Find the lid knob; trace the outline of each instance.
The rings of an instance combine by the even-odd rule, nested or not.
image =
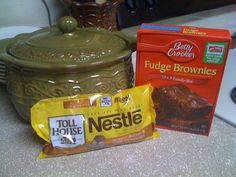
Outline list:
[[[74,18],[69,16],[65,16],[61,18],[60,18],[58,22],[58,26],[60,30],[64,33],[70,33],[74,32],[78,24],[77,20]]]

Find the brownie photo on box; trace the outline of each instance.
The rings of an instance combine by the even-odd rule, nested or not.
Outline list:
[[[155,108],[157,115],[157,123],[161,123],[168,124],[172,123],[177,124],[181,124],[184,126],[190,126],[194,125],[197,126],[200,124],[208,124],[209,122],[207,118],[210,112],[212,111],[213,107],[208,101],[208,100],[200,96],[196,93],[190,90],[187,86],[180,84],[176,85],[171,85],[156,87],[153,93],[153,97]]]

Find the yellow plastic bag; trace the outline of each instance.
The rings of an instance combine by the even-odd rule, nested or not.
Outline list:
[[[78,95],[70,97],[53,98],[40,101],[33,106],[31,110],[31,123],[33,128],[41,138],[43,138],[47,143],[38,157],[42,158],[63,155],[67,155],[90,151],[114,146],[123,144],[132,143],[156,137],[159,137],[159,133],[154,128],[156,114],[153,105],[151,94],[153,90],[153,87],[149,85],[145,85],[121,91],[114,96],[107,94],[98,93],[96,94]]]

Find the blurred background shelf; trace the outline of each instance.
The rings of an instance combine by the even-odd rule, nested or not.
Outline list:
[[[200,11],[207,10],[227,5],[231,4],[236,3],[236,0],[195,0],[189,1],[191,0],[167,0],[169,1],[163,0],[125,0],[124,2],[119,5],[118,10],[117,16],[118,24],[120,29],[136,25],[138,25],[144,22],[148,22],[158,20],[165,18],[174,17],[188,14]],[[209,13],[205,14],[203,14],[206,18]]]

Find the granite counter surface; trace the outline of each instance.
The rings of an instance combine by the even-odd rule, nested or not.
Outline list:
[[[44,142],[36,135],[30,125],[22,121],[19,117],[10,101],[4,86],[0,86],[0,173],[0,177],[77,177],[81,176],[96,177],[236,177],[236,128],[215,117],[209,137],[159,129],[161,134],[161,138],[138,143],[120,146],[81,154],[45,159],[36,159],[43,146]],[[200,14],[191,16],[177,17],[171,21],[161,21],[164,23],[174,22],[178,24],[184,24],[191,20],[192,24],[217,27],[220,25],[229,26],[233,35],[234,31],[233,20],[234,22],[236,5],[228,7],[213,11],[215,12],[210,11],[208,18],[205,18],[207,12],[204,12],[204,17]],[[135,35],[138,27],[122,30],[127,34]],[[206,21],[200,23],[201,19],[206,19]],[[221,21],[216,17],[220,17]]]
[[[30,177],[34,176],[45,177],[72,177],[85,176],[92,177],[92,176],[101,177],[112,176],[131,177],[135,176],[140,177],[170,177],[174,176],[189,177],[233,177],[236,173],[236,128],[228,124],[217,118],[214,118],[212,129],[209,137],[165,130],[159,130],[161,134],[161,138],[134,144],[125,145],[76,155],[45,159],[35,159],[43,146],[43,142],[39,139],[33,131],[30,125],[20,120],[11,103],[7,94],[5,87],[0,86],[0,140],[1,144],[0,149],[0,177]]]

